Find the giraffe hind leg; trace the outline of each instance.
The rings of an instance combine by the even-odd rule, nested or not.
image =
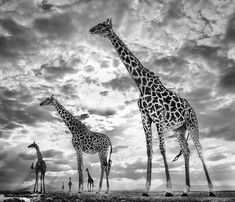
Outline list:
[[[182,195],[183,196],[188,196],[188,192],[190,191],[190,183],[189,166],[189,155],[190,153],[186,139],[185,138],[186,128],[183,124],[183,126],[175,130],[174,131],[175,134],[179,143],[184,156],[185,164],[185,176],[186,184],[185,189]]]
[[[204,158],[202,149],[201,145],[199,141],[199,132],[198,127],[189,127],[188,130],[191,137],[193,141],[195,146],[200,159],[201,159],[201,160],[204,170],[208,184],[209,190],[209,196],[215,196],[213,188],[213,185],[210,178]]]

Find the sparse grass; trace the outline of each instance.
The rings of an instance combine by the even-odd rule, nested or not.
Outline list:
[[[140,202],[151,201],[151,202],[155,201],[160,202],[171,202],[169,201],[180,202],[182,201],[187,202],[221,202],[230,202],[235,201],[235,191],[224,191],[216,192],[216,197],[208,197],[206,192],[190,192],[190,197],[181,197],[181,192],[174,192],[174,197],[170,197],[168,198],[164,197],[164,192],[152,192],[149,197],[144,197],[141,192],[123,191],[119,191],[115,192],[111,192],[110,194],[98,194],[87,192],[81,194],[57,192],[42,194],[20,193],[5,193],[5,197],[12,197],[20,199],[18,200],[6,199],[5,202],[14,201],[22,201],[22,196],[32,200],[29,201],[37,201],[48,202],[52,201],[57,202],[74,202],[78,201],[85,202],[110,202],[108,201],[117,202]]]

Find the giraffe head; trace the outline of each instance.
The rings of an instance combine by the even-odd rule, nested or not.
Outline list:
[[[88,172],[88,168],[86,168],[85,171]]]
[[[105,20],[107,21],[98,24],[89,30],[89,31],[91,34],[95,34],[100,35],[104,37],[108,37],[112,36],[113,32],[112,25],[112,20],[110,19]]]
[[[53,104],[54,99],[54,95],[50,96],[52,97],[47,98],[43,101],[40,103],[40,106],[48,105]]]
[[[29,148],[36,148],[37,146],[38,145],[34,142],[27,147]]]

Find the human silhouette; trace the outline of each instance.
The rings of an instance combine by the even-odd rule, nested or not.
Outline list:
[[[71,177],[69,177],[69,183],[68,184],[69,188],[69,192],[71,192],[72,182],[71,181]]]

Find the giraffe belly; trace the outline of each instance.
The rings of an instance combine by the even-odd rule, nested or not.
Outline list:
[[[97,153],[97,151],[90,149],[83,149],[82,151],[88,154],[93,154]]]

